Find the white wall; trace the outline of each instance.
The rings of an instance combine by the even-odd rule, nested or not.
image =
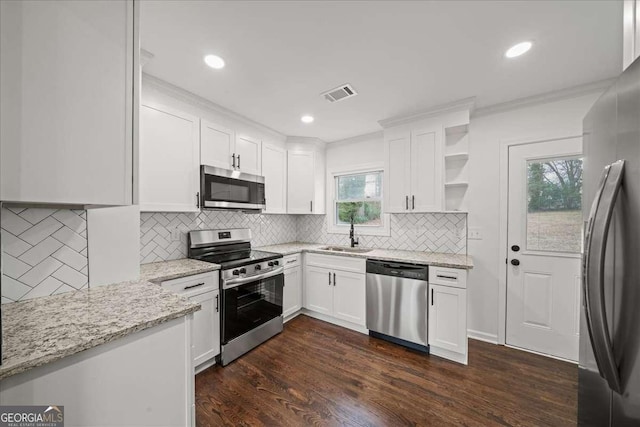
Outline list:
[[[520,140],[538,140],[582,134],[582,119],[599,96],[599,92],[567,99],[515,109],[497,113],[472,117],[470,126],[469,217],[469,227],[481,227],[483,240],[468,240],[468,252],[473,258],[475,267],[470,273],[468,290],[469,302],[468,325],[470,331],[476,331],[481,338],[497,340],[498,332],[498,318],[498,302],[499,266],[505,259],[500,259],[499,222],[500,208],[499,179],[501,166],[500,161],[500,147],[502,143]]]
[[[383,131],[375,133],[361,136],[328,144],[326,151],[326,161],[327,171],[330,171],[343,168],[374,163],[380,163],[384,162],[384,144]]]
[[[223,108],[193,94],[149,76],[143,74],[141,93],[141,102],[151,102],[172,107],[179,110],[213,122],[234,130],[238,132],[255,138],[262,139],[263,143],[284,147],[286,140],[285,136],[264,126],[246,119],[230,111],[225,112]]]

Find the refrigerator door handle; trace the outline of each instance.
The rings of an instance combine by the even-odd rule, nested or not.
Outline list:
[[[616,201],[622,182],[624,167],[624,160],[619,160],[606,167],[591,208],[585,239],[582,278],[587,324],[595,358],[601,375],[608,383],[611,389],[621,394],[621,385],[619,371],[614,357],[606,312],[604,293],[604,274],[608,234]]]

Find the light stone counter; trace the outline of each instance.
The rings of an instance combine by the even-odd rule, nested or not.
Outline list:
[[[148,281],[141,280],[97,287],[84,290],[2,305],[3,359],[0,368],[0,380],[28,370],[63,358],[192,313],[200,309],[200,305],[189,301]]]
[[[140,265],[140,280],[144,280],[156,283],[183,277],[219,270],[219,265],[192,259],[179,259],[177,260],[157,262]]]
[[[291,242],[277,245],[267,246],[256,248],[263,251],[279,253],[284,255],[305,252],[328,254],[389,261],[404,262],[434,266],[464,269],[473,269],[473,261],[471,257],[467,255],[444,253],[413,251],[382,249],[373,249],[369,252],[353,253],[323,250],[322,248],[330,245],[322,244],[295,242]]]

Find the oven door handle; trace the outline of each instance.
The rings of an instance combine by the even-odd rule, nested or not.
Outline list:
[[[248,283],[265,279],[273,277],[283,273],[285,268],[282,266],[277,268],[261,274],[248,276],[242,278],[232,279],[227,281],[223,281],[223,289],[227,289],[232,288]]]

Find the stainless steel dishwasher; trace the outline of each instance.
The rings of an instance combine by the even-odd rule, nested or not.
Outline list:
[[[410,348],[428,353],[428,266],[375,260],[368,260],[366,266],[366,323],[370,336],[387,340]]]

